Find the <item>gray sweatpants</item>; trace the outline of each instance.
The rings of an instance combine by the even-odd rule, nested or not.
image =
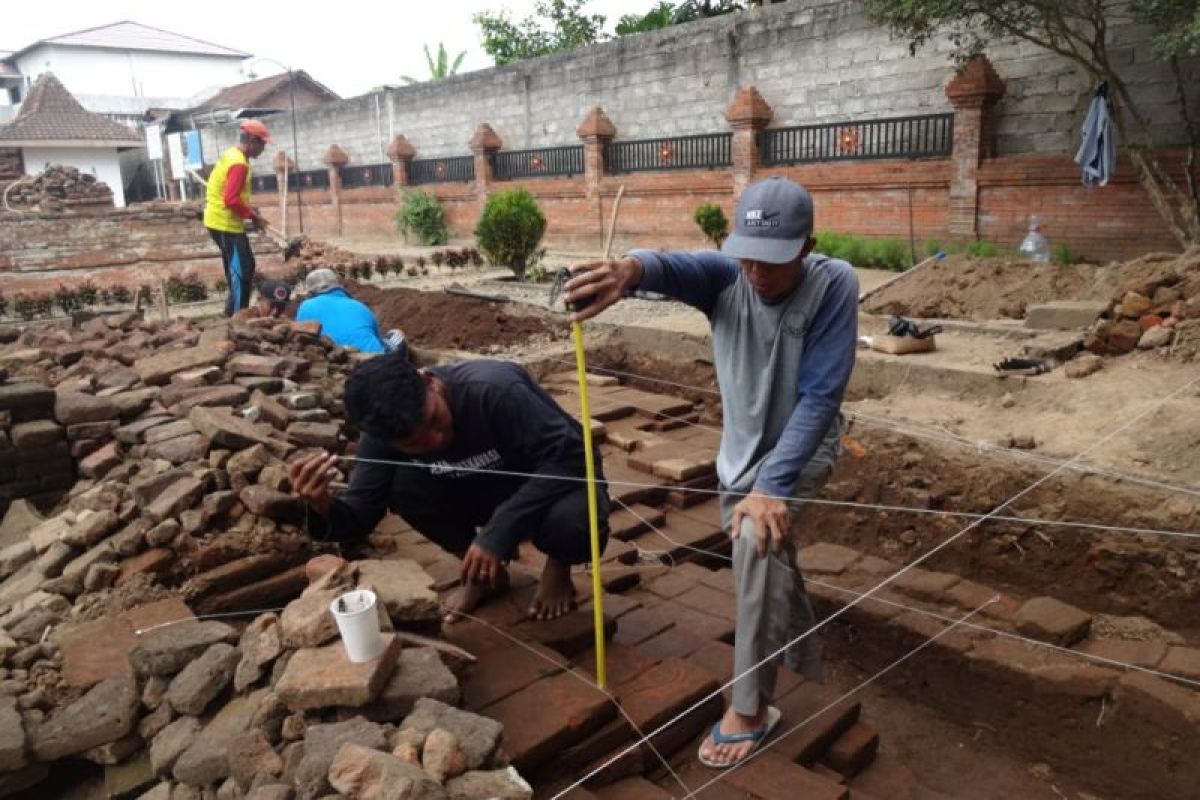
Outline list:
[[[813,537],[804,535],[804,503],[793,501],[790,505],[789,535],[780,551],[761,556],[757,553],[755,525],[748,519],[743,520],[741,533],[733,542],[733,567],[736,591],[736,625],[734,659],[734,677],[741,676],[769,655],[777,651],[815,625],[815,615],[796,561],[797,543],[808,544]],[[777,670],[780,661],[809,680],[821,681],[823,677],[819,641],[811,635],[740,678],[732,686],[732,707],[738,714],[753,715],[759,711],[761,702],[770,702],[774,694]],[[840,453],[840,424],[836,424],[799,476],[793,495],[798,501],[811,497],[825,485]],[[742,499],[741,495],[721,494],[721,507],[724,529],[730,529],[734,506]]]

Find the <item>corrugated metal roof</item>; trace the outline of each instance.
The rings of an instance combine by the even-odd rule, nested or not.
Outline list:
[[[22,49],[18,55],[40,44],[118,49],[142,50],[249,58],[250,54],[201,40],[130,21],[122,21],[113,24],[87,29],[41,40]]]
[[[23,103],[20,112],[10,124],[0,125],[0,144],[20,144],[26,146],[31,142],[49,145],[67,143],[119,147],[141,147],[142,141],[137,132],[109,118],[87,111],[52,74],[45,73],[38,80]]]

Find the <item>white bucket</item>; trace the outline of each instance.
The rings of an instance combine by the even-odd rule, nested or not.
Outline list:
[[[380,655],[384,648],[384,641],[381,635],[378,613],[376,609],[376,595],[372,591],[363,589],[348,592],[331,601],[330,610],[336,621],[348,659],[354,663],[362,663],[371,661]]]

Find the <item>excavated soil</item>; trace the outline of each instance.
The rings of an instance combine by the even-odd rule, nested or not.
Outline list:
[[[424,292],[401,288],[385,290],[365,285],[350,286],[350,292],[373,309],[382,329],[401,329],[410,343],[419,348],[451,349],[485,353],[493,353],[516,346],[551,343],[569,338],[569,328],[557,318],[524,307],[519,310],[513,305],[483,301],[444,293]]]
[[[1088,264],[1065,265],[954,255],[903,278],[872,297],[863,309],[871,313],[898,314],[914,317],[985,320],[1003,318],[1023,319],[1027,305],[1059,300],[1108,300],[1120,298],[1127,290],[1143,293],[1160,285],[1177,285],[1185,301],[1200,294],[1200,248],[1194,248],[1183,255],[1160,253],[1102,267]]]

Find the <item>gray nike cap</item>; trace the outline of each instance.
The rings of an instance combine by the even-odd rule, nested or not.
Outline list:
[[[786,264],[796,259],[813,230],[813,203],[809,192],[797,183],[778,177],[771,177],[751,185],[742,193],[735,211],[734,230],[724,241],[720,251],[730,257],[774,264]]]

